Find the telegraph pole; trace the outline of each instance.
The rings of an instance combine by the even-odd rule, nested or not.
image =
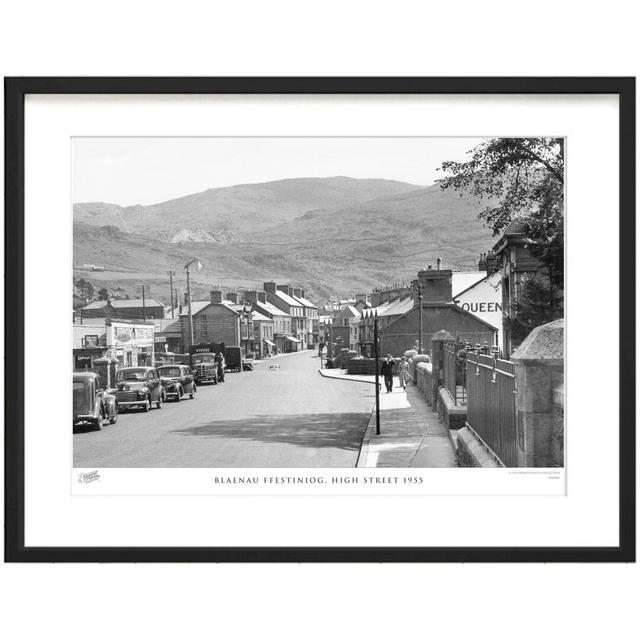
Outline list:
[[[420,282],[418,285],[419,315],[419,353],[422,354],[423,352],[423,303],[422,286]]]
[[[188,310],[189,324],[189,347],[193,345],[194,339],[193,322],[192,305],[192,301],[190,287],[190,275],[189,268],[191,265],[195,265],[194,267],[197,271],[201,271],[202,265],[198,259],[194,259],[185,265],[187,285]]]
[[[145,286],[143,283],[142,288],[142,298],[143,316],[143,320],[146,321],[146,311],[145,292]]]
[[[173,290],[173,275],[175,275],[175,273],[173,270],[169,270],[170,284],[171,306],[171,310],[172,320],[174,317],[174,301]]]

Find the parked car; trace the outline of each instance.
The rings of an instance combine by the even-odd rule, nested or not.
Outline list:
[[[217,384],[220,379],[218,371],[218,365],[216,361],[216,353],[212,352],[196,353],[191,356],[191,367],[194,374],[195,380],[198,385],[208,383]]]
[[[157,372],[160,378],[160,381],[164,388],[165,396],[167,399],[171,398],[178,402],[182,399],[182,397],[188,394],[194,400],[197,389],[193,373],[190,367],[185,365],[164,365],[157,368]]]
[[[105,389],[100,375],[94,372],[85,371],[73,373],[73,426],[82,425],[91,425],[100,430],[104,423],[115,424],[118,416],[118,409],[116,397]]]
[[[116,390],[115,395],[120,409],[125,408],[140,407],[145,411],[149,411],[153,403],[160,410],[166,393],[157,372],[153,367],[144,366],[142,367],[128,367],[119,369],[116,375]]]

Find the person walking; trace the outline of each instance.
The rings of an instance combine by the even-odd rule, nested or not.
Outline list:
[[[387,357],[383,363],[381,368],[381,372],[384,378],[385,386],[388,393],[392,392],[393,384],[393,369],[395,362],[391,354],[387,354]]]
[[[218,374],[218,379],[220,382],[224,382],[225,372],[225,364],[226,366],[225,360],[223,355],[220,351],[216,356],[215,360],[217,364]]]
[[[409,367],[407,359],[403,356],[400,361],[398,365],[397,372],[399,383],[403,390],[406,391],[406,387],[408,382],[409,376]]]

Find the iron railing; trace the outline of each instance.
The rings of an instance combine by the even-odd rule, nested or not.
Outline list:
[[[470,351],[467,355],[466,372],[467,406],[467,422],[507,468],[517,466],[516,450],[515,367],[513,362]]]
[[[466,359],[463,355],[464,351],[462,347],[453,342],[445,342],[443,346],[443,383],[450,393],[456,404],[466,404],[467,400],[466,381]]]

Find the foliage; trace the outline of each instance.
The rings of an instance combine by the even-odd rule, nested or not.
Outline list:
[[[75,283],[79,296],[88,304],[93,300],[95,292],[95,288],[91,282],[83,278],[79,278]]]
[[[564,140],[556,138],[495,138],[482,143],[469,151],[470,159],[465,162],[443,162],[441,169],[447,175],[440,183],[442,189],[454,189],[462,195],[470,193],[487,201],[487,205],[477,216],[490,226],[494,235],[499,235],[515,220],[520,221],[527,240],[527,248],[540,264],[537,275],[523,282],[520,301],[512,316],[512,336],[525,336],[534,326],[563,316],[564,258]]]
[[[98,300],[109,300],[110,296],[108,289],[107,289],[103,287],[98,292]]]
[[[552,138],[496,138],[479,144],[469,152],[470,160],[463,162],[446,161],[439,169],[448,175],[439,183],[442,189],[452,188],[462,194],[469,193],[480,198],[489,200],[488,206],[477,215],[491,227],[494,235],[500,234],[516,216],[521,217],[535,216],[546,205],[563,210],[564,158],[564,140]]]
[[[550,285],[548,272],[540,271],[535,274],[528,275],[521,285],[519,300],[514,306],[509,317],[505,318],[506,328],[510,330],[514,343],[518,344],[536,327],[561,317],[563,305],[562,290]]]

